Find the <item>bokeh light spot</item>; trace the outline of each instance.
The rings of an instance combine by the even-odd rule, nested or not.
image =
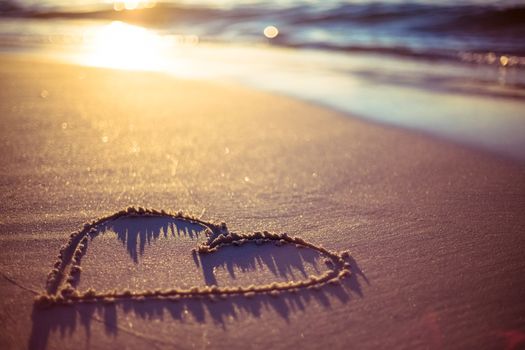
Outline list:
[[[276,38],[279,33],[279,31],[277,27],[271,25],[264,28],[263,34],[268,38],[271,39]]]

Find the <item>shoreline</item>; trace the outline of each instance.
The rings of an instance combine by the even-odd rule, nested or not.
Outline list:
[[[522,233],[525,228],[525,169],[524,165],[416,133],[349,118],[337,112],[282,96],[229,85],[177,79],[154,73],[119,71],[54,63],[24,62],[0,56],[2,145],[0,196],[3,215],[0,225],[0,272],[7,277],[0,281],[1,348],[41,349],[91,347],[210,347],[225,349],[248,343],[254,348],[344,348],[351,343],[363,349],[386,348],[496,348],[504,346],[508,334],[524,334],[522,298],[525,242]],[[272,297],[234,297],[225,300],[147,301],[105,305],[72,306],[35,311],[32,290],[44,290],[48,273],[71,233],[81,230],[84,223],[133,205],[175,212],[181,208],[205,221],[226,222],[232,232],[268,231],[296,236],[331,252],[350,251],[352,276],[346,284]],[[126,226],[96,243],[99,251],[87,249],[83,275],[98,283],[142,283],[146,271],[165,284],[172,280],[194,286],[199,277],[186,271],[211,271],[231,280],[230,267],[238,280],[255,282],[279,275],[279,267],[297,272],[308,263],[313,272],[323,264],[300,252],[251,249],[249,260],[233,249],[197,267],[186,247],[195,247],[196,240],[188,236],[155,241],[155,234],[162,236],[162,229],[142,223],[144,231],[136,230],[137,247],[117,234],[131,230]],[[139,263],[129,256],[141,253]],[[121,272],[134,267],[135,275]],[[264,272],[257,261],[268,267]],[[294,280],[287,271],[286,280]]]
[[[59,53],[55,50],[45,51],[30,49],[27,53],[16,50],[11,52],[0,52],[1,56],[24,61],[35,61],[101,69],[163,75],[178,80],[245,89],[251,89],[283,98],[291,98],[307,104],[311,104],[323,109],[328,109],[345,117],[386,128],[393,128],[415,134],[441,142],[450,143],[495,157],[522,164],[525,162],[525,140],[521,136],[521,130],[525,130],[525,122],[520,113],[520,105],[525,106],[525,102],[522,98],[494,97],[465,93],[455,96],[453,91],[435,90],[430,86],[414,89],[399,85],[379,87],[380,91],[402,91],[401,95],[396,98],[400,101],[405,98],[411,106],[413,98],[427,100],[435,105],[459,104],[466,109],[447,110],[440,107],[432,108],[433,115],[428,115],[429,109],[421,116],[405,109],[401,112],[395,112],[393,116],[387,116],[390,112],[385,109],[391,102],[385,104],[379,100],[385,97],[385,92],[381,92],[378,99],[371,104],[367,102],[362,104],[353,98],[354,105],[345,101],[344,95],[334,98],[324,98],[306,93],[304,86],[297,90],[293,87],[286,86],[282,88],[270,84],[258,78],[252,81],[243,76],[229,75],[221,71],[226,68],[218,66],[208,72],[195,75],[191,73],[181,73],[168,67],[153,69],[129,69],[100,65],[93,66],[84,61],[82,53],[67,50]],[[226,45],[213,45],[205,50],[218,49],[227,53],[220,60],[227,60],[230,50],[240,50],[241,55],[245,51],[252,55],[259,51],[286,61],[298,53],[293,49],[253,46],[241,47]],[[401,61],[404,66],[408,62],[395,57],[370,55],[373,60],[385,60],[389,66]],[[337,53],[325,53],[321,50],[307,50],[312,57],[329,55],[342,56]],[[477,121],[473,120],[471,105],[484,102],[484,107],[476,106],[475,110]],[[198,53],[195,57],[201,61],[207,54]],[[431,63],[423,61],[416,64],[425,66]],[[346,78],[352,84],[357,84],[352,78]],[[419,105],[415,103],[415,109],[421,109]],[[476,68],[467,65],[468,70]],[[288,74],[286,68],[281,73]],[[197,69],[202,62],[195,65]],[[190,52],[196,49],[189,47]],[[447,67],[447,63],[440,63]],[[447,112],[452,114],[447,117]]]

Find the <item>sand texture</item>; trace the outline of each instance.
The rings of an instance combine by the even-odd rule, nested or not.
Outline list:
[[[525,344],[525,165],[410,132],[366,123],[307,103],[224,84],[177,80],[157,74],[107,70],[63,65],[4,55],[0,59],[0,211],[0,349],[124,349],[231,349],[350,349],[404,348],[453,349],[517,349]],[[46,290],[46,281],[62,246],[87,223],[131,206],[173,211],[180,209],[206,222],[225,222],[231,232],[248,233],[265,230],[297,237],[333,252],[349,251],[352,275],[339,283],[273,295],[234,295],[223,298],[183,298],[175,300],[129,300],[35,307],[34,296]],[[126,218],[100,229],[82,258],[78,290],[149,290],[211,286],[240,287],[297,281],[321,275],[331,268],[319,252],[291,245],[259,244],[226,247],[202,259],[190,251],[206,238],[202,228],[158,218],[135,223]]]

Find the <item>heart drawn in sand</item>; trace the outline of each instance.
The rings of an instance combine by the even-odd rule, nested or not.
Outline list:
[[[251,296],[257,294],[269,294],[275,296],[285,292],[296,291],[300,289],[317,289],[329,283],[338,284],[340,280],[350,275],[349,252],[337,253],[329,251],[324,248],[305,241],[298,237],[290,237],[285,233],[279,234],[266,231],[240,234],[228,231],[226,224],[222,223],[218,224],[206,222],[191,216],[185,215],[181,212],[175,213],[132,207],[84,225],[83,229],[72,234],[67,244],[61,247],[57,260],[48,276],[46,287],[46,291],[36,298],[36,302],[43,305],[56,304],[66,304],[88,302],[108,302],[120,299],[134,300],[157,299],[168,299],[214,297],[225,297],[237,295]],[[82,272],[81,261],[91,241],[97,237],[103,228],[123,218],[162,218],[174,220],[200,228],[208,239],[192,249],[192,255],[199,255],[212,254],[223,248],[231,245],[240,247],[247,243],[253,242],[258,245],[269,244],[276,246],[288,245],[298,248],[307,248],[325,257],[325,262],[329,269],[325,272],[319,275],[296,281],[275,282],[267,284],[234,287],[218,286],[214,284],[201,287],[157,289],[153,291],[149,290],[131,290],[99,292],[92,289],[82,292],[77,289],[79,277]],[[136,263],[137,261],[136,241],[128,245],[128,253]],[[144,250],[144,242],[139,249]]]

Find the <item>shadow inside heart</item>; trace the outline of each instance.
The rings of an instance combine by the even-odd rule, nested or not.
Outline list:
[[[192,254],[192,250],[207,239],[204,225],[186,220],[163,217],[123,217],[100,226],[91,236],[85,253],[81,260],[82,274],[71,284],[81,292],[91,288],[100,291],[116,290],[121,291],[127,290],[134,291],[164,289],[175,287],[186,288],[209,286],[236,286],[263,285],[275,282],[285,282],[293,280],[306,280],[311,275],[318,275],[329,269],[322,261],[322,254],[309,248],[298,249],[295,245],[276,246],[273,242],[262,244],[251,242],[245,243],[242,247],[226,246],[210,254]]]
[[[114,232],[117,239],[125,245],[130,256],[135,263],[138,263],[139,255],[143,255],[147,244],[150,245],[161,237],[165,239],[186,237],[193,241],[203,236],[206,227],[198,223],[190,222],[186,220],[161,217],[143,218],[135,217],[129,218],[121,218],[110,223],[101,228],[102,233]]]
[[[308,249],[301,249],[288,245],[277,247],[273,244],[264,244],[259,246],[253,242],[249,242],[242,247],[227,246],[216,252],[200,256],[200,262],[206,285],[233,285],[237,286],[253,284],[263,284],[280,281],[307,279],[311,275],[317,275],[326,270],[327,266],[320,266],[322,257],[318,252]]]

